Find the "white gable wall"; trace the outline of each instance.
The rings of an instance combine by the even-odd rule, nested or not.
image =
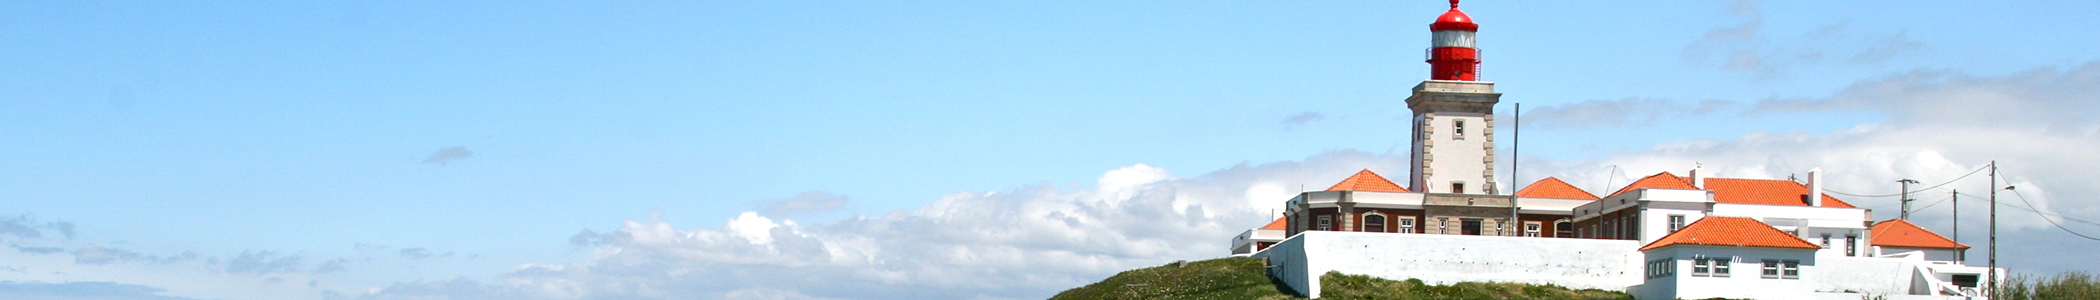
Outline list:
[[[1646,279],[1645,284],[1635,290],[1637,299],[1701,299],[1714,297],[1764,299],[1807,299],[1813,297],[1815,282],[1819,279],[1816,257],[1811,249],[1685,245],[1674,245],[1642,252],[1647,261],[1669,259],[1675,261],[1674,274],[1669,276]],[[1775,279],[1762,276],[1762,261],[1767,259],[1780,260],[1796,260],[1800,262],[1799,276],[1793,279]],[[1693,274],[1694,259],[1699,257],[1726,258],[1731,262],[1731,271],[1726,277],[1718,276],[1699,277]]]

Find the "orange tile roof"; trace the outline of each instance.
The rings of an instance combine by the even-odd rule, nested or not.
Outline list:
[[[1635,181],[1619,190],[1609,194],[1615,196],[1630,191],[1642,188],[1673,189],[1697,190],[1700,188],[1695,187],[1688,183],[1686,179],[1673,175],[1667,172],[1662,172]]]
[[[1705,182],[1705,188],[1714,192],[1715,201],[1721,203],[1773,205],[1808,206],[1804,199],[1808,192],[1808,187],[1800,183],[1788,180],[1742,179],[1725,178],[1707,178]],[[1825,193],[1823,197],[1824,207],[1856,208]]]
[[[1327,189],[1327,191],[1365,191],[1388,192],[1409,192],[1409,191],[1378,175],[1366,169],[1361,171]]]
[[[1548,198],[1594,200],[1600,198],[1583,190],[1575,187],[1559,179],[1552,177],[1548,177],[1532,184],[1517,192],[1514,196],[1521,197]]]
[[[1820,249],[1821,247],[1753,219],[1740,217],[1707,216],[1653,242],[1639,249],[1643,251],[1674,245],[1702,245],[1754,247]]]
[[[1971,247],[1957,243],[1942,236],[1901,219],[1896,219],[1877,223],[1871,227],[1871,245],[1878,246],[1953,249],[1967,249]]]
[[[1279,218],[1268,224],[1259,228],[1260,229],[1267,229],[1280,230],[1287,229],[1287,217],[1283,218]]]

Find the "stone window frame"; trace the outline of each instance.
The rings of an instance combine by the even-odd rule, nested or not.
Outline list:
[[[1451,189],[1450,193],[1459,194],[1465,193],[1465,187],[1466,183],[1462,180],[1454,180],[1450,182]]]
[[[1333,231],[1333,223],[1332,216],[1328,215],[1321,215],[1317,217],[1316,230],[1327,231]]]
[[[1464,133],[1465,129],[1465,123],[1463,118],[1453,118],[1453,140],[1465,140],[1465,135]]]
[[[1396,230],[1400,233],[1414,233],[1416,224],[1416,220],[1414,216],[1400,216],[1400,217],[1390,219],[1397,220]]]
[[[1366,232],[1389,232],[1390,227],[1388,223],[1391,218],[1384,214],[1374,211],[1362,213],[1359,231]],[[1373,216],[1379,218],[1379,222],[1377,222],[1380,231],[1371,231],[1367,229],[1374,223],[1370,220]]]
[[[1544,223],[1540,221],[1525,221],[1522,223],[1523,227],[1523,236],[1530,237],[1541,237]]]

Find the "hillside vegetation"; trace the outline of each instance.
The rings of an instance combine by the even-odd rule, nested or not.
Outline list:
[[[1250,258],[1223,258],[1131,270],[1123,272],[1099,282],[1059,293],[1051,300],[1144,299],[1302,299],[1282,285],[1269,279],[1259,259]],[[1397,281],[1359,275],[1347,275],[1331,272],[1322,276],[1323,299],[1385,299],[1402,300],[1425,299],[1596,299],[1631,300],[1631,296],[1620,292],[1596,290],[1573,290],[1557,286],[1510,283],[1460,283],[1452,285],[1428,285],[1418,280]]]

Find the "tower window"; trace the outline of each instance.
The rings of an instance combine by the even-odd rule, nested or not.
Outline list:
[[[1451,193],[1465,193],[1464,184],[1463,182],[1451,182]]]
[[[1453,140],[1463,140],[1465,135],[1464,133],[1465,129],[1465,123],[1463,119],[1454,119],[1453,132]]]

